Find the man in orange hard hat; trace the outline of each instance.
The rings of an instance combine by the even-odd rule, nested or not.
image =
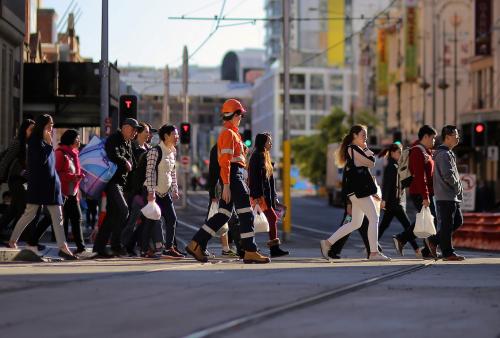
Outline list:
[[[234,208],[240,221],[240,233],[242,248],[245,252],[243,260],[245,264],[254,263],[269,263],[270,259],[257,251],[257,246],[254,239],[255,235],[253,222],[254,222],[253,212],[250,203],[249,190],[245,181],[246,173],[246,148],[243,143],[238,128],[242,118],[246,111],[241,102],[235,99],[229,99],[224,102],[221,112],[224,127],[217,140],[218,154],[218,160],[220,167],[220,178],[223,184],[222,198],[219,202],[219,208],[218,213],[208,220],[204,224],[196,234],[186,248],[187,252],[199,261],[207,263],[208,259],[204,254],[208,242],[225,223],[229,221]]]

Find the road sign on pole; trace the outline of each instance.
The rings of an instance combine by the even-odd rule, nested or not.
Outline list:
[[[472,174],[461,174],[460,176],[463,188],[463,201],[461,209],[465,211],[475,211],[476,188],[477,184],[476,183],[476,175]]]

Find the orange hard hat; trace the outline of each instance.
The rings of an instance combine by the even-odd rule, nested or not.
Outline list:
[[[224,117],[228,117],[235,113],[235,112],[239,110],[243,113],[247,112],[246,111],[242,104],[239,100],[233,99],[229,99],[224,102],[224,103],[221,110],[221,115]]]

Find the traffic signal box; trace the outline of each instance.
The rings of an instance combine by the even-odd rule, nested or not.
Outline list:
[[[252,133],[250,129],[245,129],[243,133],[243,141],[246,147],[247,146],[249,149],[252,145]]]
[[[128,118],[132,118],[137,119],[137,108],[138,104],[137,96],[133,95],[122,95],[120,96],[119,105],[120,119],[120,123],[124,121],[124,120]]]
[[[180,124],[180,143],[183,144],[190,144],[191,138],[191,127],[190,123],[184,122]]]
[[[473,145],[477,147],[480,146],[484,146],[486,143],[486,124],[482,123],[475,123],[473,127]]]

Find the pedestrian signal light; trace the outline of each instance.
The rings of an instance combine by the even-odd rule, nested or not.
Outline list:
[[[133,95],[122,95],[120,96],[119,105],[120,119],[120,123],[126,119],[128,118],[132,118],[137,119],[137,96]]]
[[[475,146],[484,146],[486,143],[486,125],[483,123],[476,123],[475,125],[474,123],[473,144]]]
[[[190,144],[191,132],[191,128],[190,123],[185,122],[180,124],[180,143],[183,144]]]
[[[245,129],[243,133],[243,140],[246,147],[250,148],[252,145],[252,134],[250,129]]]

